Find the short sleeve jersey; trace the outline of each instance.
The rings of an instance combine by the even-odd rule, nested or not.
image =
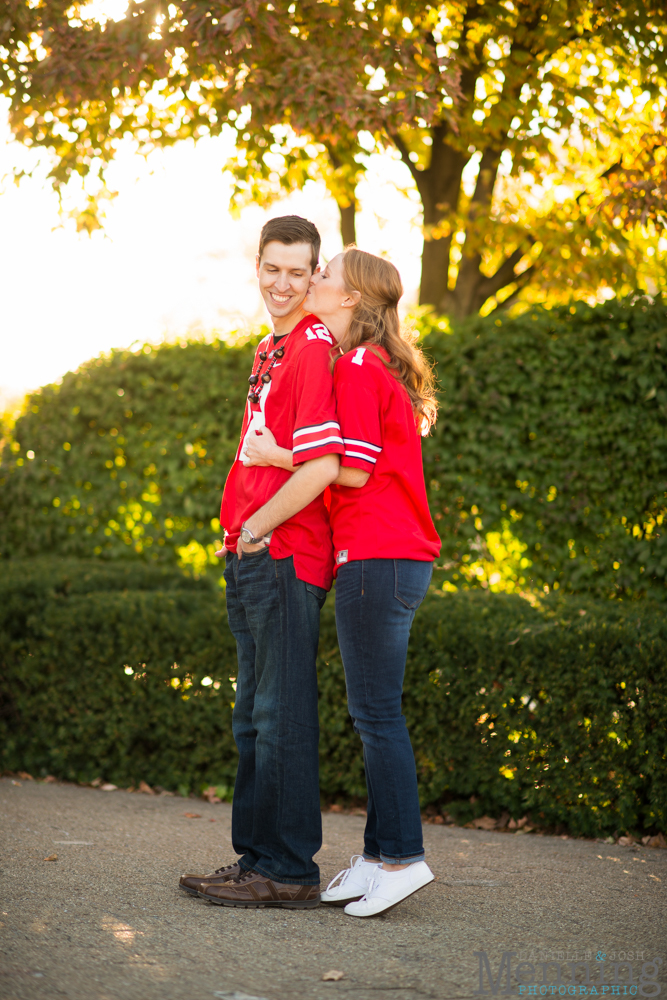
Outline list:
[[[347,353],[337,360],[334,370],[334,384],[338,417],[345,448],[341,466],[358,468],[371,474],[362,488],[332,486],[330,516],[333,533],[336,570],[348,561],[378,558],[397,558],[429,562],[439,556],[441,543],[432,521],[427,501],[422,461],[421,438],[408,393],[375,352],[379,352],[388,360],[388,355],[379,348],[360,347]]]
[[[290,472],[276,467],[244,466],[242,456],[247,436],[265,425],[273,432],[279,446],[292,450],[294,465],[331,453],[342,454],[344,450],[335,408],[330,357],[333,341],[328,329],[309,313],[278,346],[284,348],[284,355],[271,369],[271,380],[261,392],[259,404],[246,403],[239,448],[225,485],[221,506],[220,521],[226,532],[225,545],[231,551],[235,551],[242,524],[271,498],[291,476]],[[272,557],[278,559],[293,555],[296,574],[302,581],[330,589],[333,573],[333,548],[327,511],[322,494],[294,516],[273,530],[269,548]],[[266,351],[270,358],[274,349],[271,334],[258,344],[252,371],[258,370],[260,352]]]

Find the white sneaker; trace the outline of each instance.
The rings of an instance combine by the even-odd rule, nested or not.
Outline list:
[[[344,912],[348,915],[359,917],[372,917],[389,910],[434,880],[434,876],[425,861],[410,864],[407,868],[392,872],[378,868],[369,883],[366,894],[360,899],[345,906]]]
[[[350,859],[350,868],[342,870],[329,884],[325,892],[321,894],[320,901],[325,904],[342,906],[360,899],[367,892],[369,880],[375,875],[380,863],[366,862],[362,856],[356,855]],[[340,883],[336,885],[340,878]]]

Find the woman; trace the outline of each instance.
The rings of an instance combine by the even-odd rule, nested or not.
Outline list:
[[[345,448],[339,476],[332,488],[330,515],[335,551],[337,633],[346,677],[349,711],[362,741],[368,793],[368,808],[363,854],[333,880],[321,898],[323,903],[345,906],[345,914],[366,918],[387,911],[434,879],[425,861],[414,755],[400,705],[410,629],[416,610],[426,594],[440,543],[429,513],[422,466],[420,433],[426,433],[437,415],[430,369],[416,347],[400,330],[397,306],[403,291],[397,269],[386,260],[350,247],[312,277],[306,305],[331,331],[341,352],[334,365],[336,406]],[[292,469],[291,452],[278,447],[269,429],[264,429],[247,445],[249,462]]]

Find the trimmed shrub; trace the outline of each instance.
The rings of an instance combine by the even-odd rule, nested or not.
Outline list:
[[[647,602],[616,602],[551,598],[535,608],[516,595],[432,592],[415,619],[406,675],[404,706],[416,756],[422,804],[438,803],[460,820],[506,811],[516,818],[528,811],[538,825],[566,828],[583,835],[667,828],[665,712],[667,708],[667,623],[660,607]],[[89,564],[77,575],[75,564],[35,567],[7,563],[0,588],[0,653],[2,658],[0,736],[3,768],[87,782],[100,775],[122,786],[142,780],[174,790],[233,784],[237,757],[230,726],[237,658],[219,591],[178,574],[124,576],[121,588],[116,567],[83,584]],[[345,704],[344,678],[336,639],[333,603],[329,599],[322,614],[320,658],[321,786],[325,798],[365,796],[360,740],[353,732]]]
[[[231,732],[232,669],[235,663],[235,645],[226,623],[223,602],[209,581],[192,579],[175,570],[136,563],[112,563],[39,560],[13,564],[0,585],[0,648],[2,659],[0,734],[4,767],[21,767],[35,773],[51,773],[73,780],[90,780],[101,773],[124,785],[143,779],[171,788],[190,788],[214,763],[219,783],[233,784],[236,751]],[[200,683],[210,671],[224,679],[208,689]]]
[[[424,440],[425,473],[432,512],[443,539],[443,563],[447,586],[518,590],[547,588],[606,596],[666,597],[667,545],[664,529],[667,505],[667,310],[663,302],[629,298],[591,308],[585,305],[531,310],[516,318],[475,318],[452,332],[426,314],[420,320],[425,346],[437,364],[443,406],[433,435]],[[0,558],[30,557],[45,552],[81,557],[128,558],[175,563],[178,558],[200,571],[212,562],[222,486],[236,451],[252,358],[252,342],[232,346],[216,341],[111,352],[31,395],[0,460]]]
[[[423,342],[436,363],[443,401],[434,434],[424,440],[424,460],[430,506],[443,540],[443,560],[449,585],[478,583],[495,588],[556,588],[605,596],[647,596],[667,600],[667,308],[664,302],[638,298],[613,302],[593,308],[581,304],[550,309],[531,309],[516,318],[474,318],[451,334],[434,328]]]
[[[254,348],[247,339],[232,347],[221,342],[173,344],[131,352],[121,349],[83,364],[77,372],[65,374],[61,384],[48,385],[30,396],[14,431],[14,440],[5,442],[0,465],[0,558],[33,557],[45,551],[73,557],[137,558],[174,564],[179,548],[194,544],[206,549],[220,533],[217,518],[225,477],[236,453]]]

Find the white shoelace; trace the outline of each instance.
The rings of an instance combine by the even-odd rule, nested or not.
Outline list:
[[[355,859],[359,859],[363,861],[363,855],[353,855],[350,860],[350,868],[342,870],[333,878],[327,887],[327,891],[329,892],[342,875],[342,879],[339,885],[342,887],[347,879],[352,870],[355,866]]]
[[[363,898],[364,900],[368,900],[372,894],[374,887],[379,884],[380,879],[379,879],[374,875],[369,878],[366,892]]]

